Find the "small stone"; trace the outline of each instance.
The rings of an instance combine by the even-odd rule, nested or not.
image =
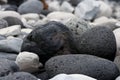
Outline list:
[[[112,30],[112,31],[115,30],[115,29],[120,27],[120,25],[117,24],[119,21],[115,19],[105,17],[105,16],[97,18],[96,18],[93,23],[90,23],[91,26],[96,27],[103,27],[103,26],[108,28]]]
[[[43,6],[42,2],[41,2],[37,0],[29,0],[25,2],[19,6],[18,11],[20,14],[33,13],[38,13],[38,15],[41,11],[42,9],[43,11]]]
[[[93,20],[96,16],[97,13],[98,15],[99,11],[100,7],[99,9],[100,5],[99,2],[95,0],[83,0],[83,1],[78,4],[78,5],[75,9],[75,15],[82,19],[89,20]]]
[[[103,1],[99,1],[100,7],[99,13],[95,16],[99,17],[103,16],[110,17],[111,17],[112,13],[112,9],[108,4]]]
[[[20,55],[17,56],[15,63],[16,61],[16,63],[19,67],[21,71],[29,72],[33,73],[31,72],[35,72],[38,71],[41,66],[42,68],[42,64],[39,62],[39,58],[38,55],[34,54],[36,53],[26,52],[22,52],[18,54]]]
[[[21,19],[21,18],[20,14],[14,11],[0,11],[0,19],[7,17],[15,17],[19,19]]]
[[[21,32],[21,26],[19,25],[16,25],[12,26],[8,26],[10,27],[0,29],[0,35],[9,36],[19,35]]]
[[[18,38],[7,38],[9,39],[1,40],[0,41],[0,52],[12,52],[19,53],[21,49],[21,47],[23,40]]]
[[[68,74],[70,75],[64,74],[61,74],[57,75],[51,79],[48,80],[98,80],[91,77],[85,75],[79,74]]]
[[[119,71],[116,65],[111,61],[105,59],[90,55],[74,54],[76,55],[64,55],[53,57],[46,62],[45,67],[47,73],[50,78],[55,76],[55,75],[63,73],[68,74],[77,74],[75,73],[80,74],[89,75],[89,76],[94,78],[98,80],[115,80],[116,77],[119,76]],[[77,80],[79,79],[74,79]],[[69,78],[68,80],[70,80]],[[82,80],[84,80],[83,78]]]
[[[59,11],[60,9],[60,5],[59,1],[55,0],[53,1],[47,1],[49,8],[48,6],[48,10],[53,11]]]
[[[51,12],[51,13],[47,15],[48,20],[50,21],[54,21],[65,22],[72,18],[77,17],[71,13],[64,12],[56,11],[55,12]]]
[[[69,3],[70,2],[64,1],[61,6],[60,9],[60,11],[68,12],[72,13],[74,11],[74,7]]]

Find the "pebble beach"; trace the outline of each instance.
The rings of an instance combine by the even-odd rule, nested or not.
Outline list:
[[[120,80],[120,0],[0,0],[0,80]]]

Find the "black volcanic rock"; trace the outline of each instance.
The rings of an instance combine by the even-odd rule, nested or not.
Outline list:
[[[26,51],[33,52],[39,55],[40,59],[40,61],[44,62],[43,63],[51,57],[57,55],[68,54],[72,53],[76,53],[76,49],[74,45],[75,45],[74,42],[74,40],[72,34],[66,26],[58,22],[50,22],[42,26],[40,26],[31,32],[24,40],[22,46],[21,51]]]
[[[119,76],[119,71],[115,64],[113,62],[106,59],[100,58],[95,56],[89,55],[75,54],[77,55],[67,55],[57,56],[50,59],[46,62],[45,67],[46,71],[48,74],[48,75],[50,78],[56,75],[61,73],[70,74],[83,74],[97,79],[98,80],[115,80],[116,77]]]
[[[109,29],[105,27],[97,27],[90,29],[81,35],[77,43],[78,43],[77,49],[78,48],[80,54],[88,54],[97,56],[108,59],[113,61],[115,57],[116,51],[116,42],[115,37],[112,31],[112,30]]]

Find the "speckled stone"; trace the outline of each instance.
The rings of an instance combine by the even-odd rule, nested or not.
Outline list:
[[[57,56],[52,58],[47,61],[45,67],[46,71],[48,74],[50,78],[56,75],[61,73],[70,74],[83,74],[97,79],[98,80],[114,80],[118,75],[119,77],[119,71],[116,65],[111,61],[101,58],[95,56],[87,55],[83,55],[77,54],[79,55],[75,54],[77,55],[67,55]]]
[[[98,56],[106,59],[113,60],[114,60],[116,52],[116,42],[114,34],[113,34],[112,30],[109,29],[105,27],[97,27],[93,28],[87,31],[81,35],[78,41],[77,47],[78,49],[80,54],[88,54]]]

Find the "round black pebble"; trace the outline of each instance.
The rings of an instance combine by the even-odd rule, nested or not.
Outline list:
[[[90,55],[85,55],[79,54],[77,55],[67,55],[57,56],[50,59],[46,62],[45,67],[46,71],[48,74],[48,75],[50,78],[56,75],[61,73],[72,74],[83,74],[89,76],[90,76],[97,79],[98,80],[115,80],[116,77],[119,76],[119,71],[115,64],[111,61],[105,59]]]
[[[88,54],[97,56],[108,59],[113,61],[115,57],[116,51],[116,42],[115,37],[112,31],[112,30],[109,29],[105,27],[97,27],[90,29],[81,35],[77,43],[79,43],[76,45],[78,45],[77,47],[79,51],[80,54]]]
[[[76,53],[74,41],[72,34],[66,26],[58,22],[50,22],[42,26],[40,26],[31,32],[24,40],[22,46],[21,51],[26,51],[33,52],[39,55],[40,59],[40,61],[44,63],[47,60],[51,57],[57,55],[65,54]]]

